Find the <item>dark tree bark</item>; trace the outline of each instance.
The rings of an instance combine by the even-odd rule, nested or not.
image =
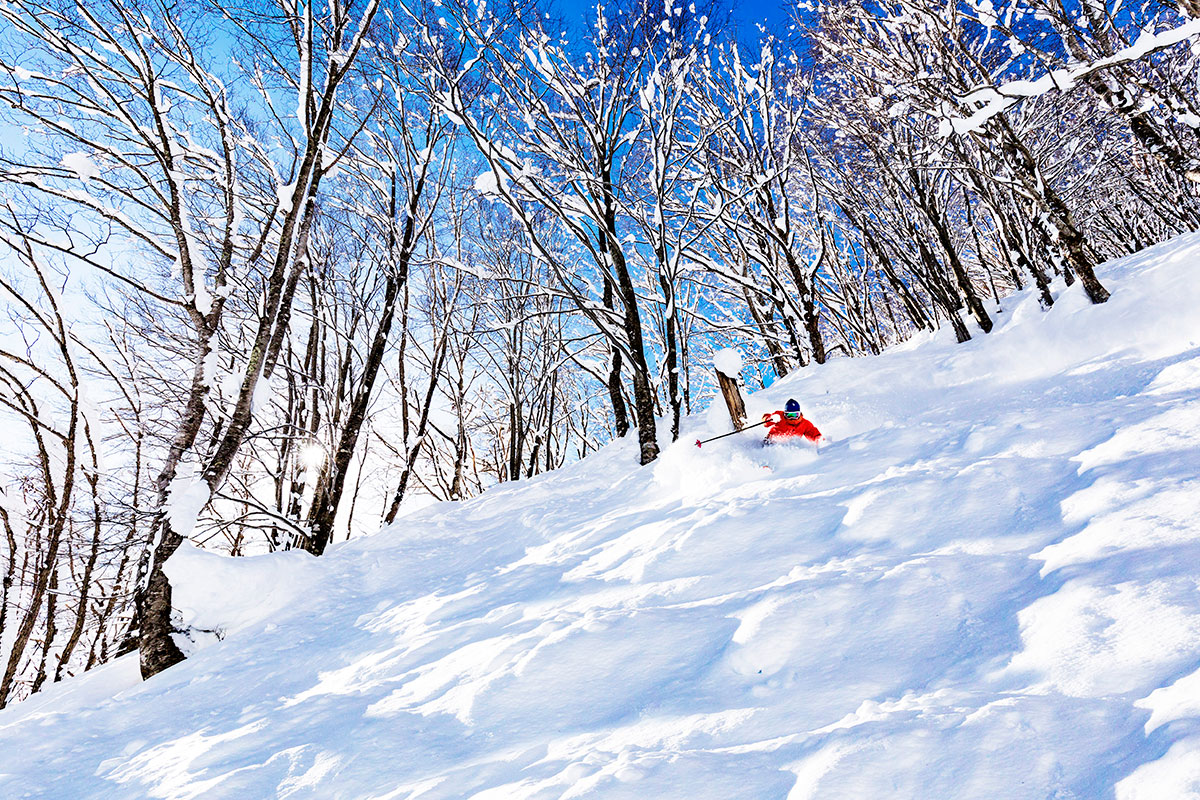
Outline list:
[[[2,579],[0,579],[0,633],[6,629],[9,593],[14,581],[14,576],[16,565],[17,542],[9,514],[4,505],[0,505],[0,524],[2,524],[10,557],[7,561]],[[5,691],[0,691],[0,708],[4,705]]]
[[[621,379],[622,359],[620,349],[614,346],[610,346],[610,361],[606,384],[613,413],[616,432],[618,438],[622,438],[627,435],[631,427],[628,412],[625,404]],[[603,304],[606,309],[615,310],[614,288],[612,282],[606,278],[604,282]]]
[[[649,368],[646,361],[641,319],[637,304],[636,292],[623,253],[620,249],[615,229],[615,219],[610,217],[611,228],[606,232],[611,238],[611,253],[618,278],[624,310],[623,320],[625,334],[629,344],[635,409],[638,425],[640,462],[643,466],[653,461],[659,453],[656,432],[654,392],[649,380]]]
[[[659,278],[660,288],[666,301],[665,324],[665,357],[669,400],[672,414],[671,433],[673,442],[678,440],[682,406],[679,383],[679,372],[680,366],[678,349],[677,320],[674,291],[667,277],[660,271]]]
[[[747,412],[738,385],[737,376],[727,376],[717,369],[718,384],[730,415],[731,422],[735,430],[741,431],[746,424]]]

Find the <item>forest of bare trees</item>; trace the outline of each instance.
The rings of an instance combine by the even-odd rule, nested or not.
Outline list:
[[[650,463],[713,394],[711,353],[731,345],[744,354],[751,387],[831,359],[873,354],[918,332],[949,328],[960,343],[989,333],[1012,291],[1036,290],[1046,313],[1069,286],[1097,304],[1109,297],[1100,263],[1200,226],[1200,7],[1182,0],[850,0],[798,2],[779,29],[740,27],[721,2],[612,0],[575,15],[542,0],[339,0],[333,3],[8,0],[0,6],[0,409],[4,446],[0,460],[0,707],[136,648],[146,677],[185,658],[190,634],[174,620],[165,563],[184,542],[236,556],[299,548],[319,557],[333,543],[373,531],[426,502],[467,499],[500,482],[524,480],[581,458],[616,437],[637,437],[629,467]]]

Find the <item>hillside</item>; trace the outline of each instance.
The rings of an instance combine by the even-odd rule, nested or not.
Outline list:
[[[688,419],[685,436],[648,467],[636,469],[635,441],[622,441],[573,466],[460,503],[424,509],[374,536],[337,546],[319,560],[295,552],[232,561],[190,548],[168,564],[191,622],[223,633],[181,665],[141,685],[131,661],[118,662],[0,712],[0,796],[8,798],[336,798],[380,800],[630,798],[833,800],[840,798],[1200,798],[1200,235],[1193,234],[1101,268],[1113,300],[1093,307],[1076,285],[1045,315],[1030,292],[1006,299],[995,332],[956,346],[949,331],[921,337],[874,358],[838,360],[785,379],[750,399],[752,417],[792,396],[832,440],[817,453],[803,447],[758,447],[755,433],[694,448],[694,438],[722,431],[720,410]]]

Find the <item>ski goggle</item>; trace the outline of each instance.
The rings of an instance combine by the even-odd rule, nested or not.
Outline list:
[[[797,411],[784,411],[784,416],[789,419],[799,419],[801,412]]]

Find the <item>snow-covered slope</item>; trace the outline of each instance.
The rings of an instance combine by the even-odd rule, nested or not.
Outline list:
[[[943,335],[916,340],[877,358],[835,362],[782,381],[750,401],[754,413],[794,395],[833,441],[821,449],[754,447],[752,434],[695,448],[690,440],[720,429],[718,412],[692,419],[688,435],[652,466],[635,470],[632,442],[618,443],[579,465],[463,503],[428,509],[373,537],[341,546],[319,561],[295,553],[235,561],[186,550],[170,564],[197,624],[222,623],[228,636],[155,680],[134,685],[131,662],[120,662],[0,714],[0,796],[53,798],[685,798],[689,800],[844,798],[1200,798],[1200,235],[1166,244],[1100,271],[1115,297],[1093,308],[1076,287],[1045,315],[1028,295],[1007,300],[997,331],[957,347]]]

